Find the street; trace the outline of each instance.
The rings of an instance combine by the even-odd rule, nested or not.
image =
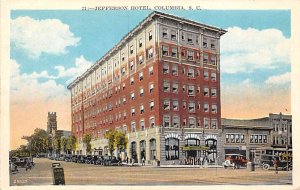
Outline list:
[[[277,174],[272,170],[266,171],[259,168],[251,172],[244,168],[245,169],[203,168],[186,168],[143,166],[130,167],[126,166],[103,166],[87,164],[82,164],[70,162],[56,161],[50,160],[46,158],[35,158],[34,161],[36,163],[34,169],[26,171],[24,168],[19,168],[19,173],[11,174],[10,185],[14,186],[31,185],[52,185],[52,177],[51,168],[53,162],[60,162],[64,169],[66,185],[218,185],[222,184],[233,185],[292,185],[292,171],[281,171]]]

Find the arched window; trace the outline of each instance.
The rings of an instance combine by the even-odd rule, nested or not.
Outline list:
[[[150,142],[150,147],[149,145],[150,151],[150,160],[155,160],[156,158],[156,139],[151,139]]]
[[[179,159],[179,139],[175,138],[167,138],[166,141],[165,149],[166,153],[166,160],[175,160]]]

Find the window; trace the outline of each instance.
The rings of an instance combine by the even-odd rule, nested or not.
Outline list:
[[[226,139],[225,139],[227,144],[228,143],[230,142],[230,137],[229,139],[230,135],[231,134],[226,134]]]
[[[204,112],[208,112],[209,110],[209,104],[208,103],[204,103]]]
[[[213,51],[216,47],[215,46],[215,40],[211,40],[211,45],[210,43],[211,47],[210,47]]]
[[[209,126],[209,119],[208,118],[204,118],[204,128],[208,128]]]
[[[210,57],[210,64],[215,65],[216,65],[216,56],[212,55]]]
[[[207,38],[203,38],[203,48],[207,48],[208,47]]]
[[[203,76],[205,80],[208,80],[209,78],[209,74],[207,70],[204,70],[204,76]]]
[[[170,116],[168,115],[164,115],[163,118],[163,126],[166,127],[170,127]]]
[[[177,37],[176,35],[176,31],[172,30],[171,33],[171,40],[176,41]]]
[[[125,60],[125,56],[123,52],[121,56],[122,57],[121,60],[124,61]],[[115,65],[116,67],[116,64]]]
[[[134,92],[131,92],[130,96],[132,101],[133,99],[134,101]]]
[[[166,92],[170,92],[170,83],[166,81],[164,81],[163,86],[163,91]]]
[[[183,92],[187,91],[186,90],[186,85],[183,85],[182,88]]]
[[[140,55],[139,58],[139,64],[143,64],[143,55]]]
[[[197,86],[197,93],[200,93],[201,89],[201,87],[199,86]]]
[[[150,101],[149,104],[150,110],[154,110],[154,101]]]
[[[130,70],[133,71],[134,69],[134,62],[132,60],[130,63]]]
[[[127,103],[126,102],[126,97],[124,95],[123,100],[123,104]]]
[[[193,102],[189,102],[188,109],[190,113],[194,113],[195,111],[195,103]]]
[[[153,70],[153,66],[150,66],[149,69],[149,75],[153,75],[154,74]]]
[[[135,108],[131,108],[131,116],[135,116]]]
[[[197,45],[198,43],[199,45],[199,36],[196,36],[195,40]]]
[[[192,34],[187,34],[187,41],[189,44],[193,44],[193,38]]]
[[[186,101],[183,101],[182,104],[183,109],[186,109]]]
[[[216,97],[217,93],[217,92],[216,88],[212,88],[211,91],[211,95],[212,97]]]
[[[144,106],[142,105],[140,105],[140,114],[143,114],[144,112]]]
[[[151,41],[152,39],[152,31],[149,31],[148,36],[148,40]]]
[[[136,130],[136,123],[135,122],[131,122],[131,132],[135,132]]]
[[[186,58],[190,61],[194,60],[194,51],[192,51],[188,50],[187,53],[188,57]]]
[[[206,64],[208,63],[208,55],[209,54],[205,53],[203,55],[203,63]]]
[[[154,88],[154,84],[152,83],[150,84],[149,85],[149,93],[151,94],[153,92]]]
[[[169,74],[169,67],[168,63],[164,63],[163,68],[163,73],[165,74]]]
[[[211,112],[213,113],[217,113],[217,105],[215,104],[214,103],[211,107]]]
[[[172,91],[173,93],[177,93],[178,91],[178,83],[173,83],[172,86]]]
[[[194,69],[193,68],[189,68],[188,71],[187,75],[188,75],[189,78],[194,78],[195,77],[194,73]]]
[[[126,71],[125,67],[122,67],[121,73],[122,71],[122,75],[123,77],[126,73]]]
[[[200,110],[201,109],[201,105],[199,101],[197,104],[197,109]]]
[[[195,92],[194,87],[193,85],[189,85],[188,88],[188,95],[191,96],[195,96]]]
[[[216,74],[217,73],[213,72],[211,74],[211,79],[212,81],[216,81]]]
[[[178,100],[173,100],[173,109],[174,111],[178,111],[179,109],[179,105]]]
[[[144,93],[144,89],[142,88],[140,88],[140,96],[142,97]]]
[[[134,77],[132,77],[134,76],[130,77],[130,84],[133,85],[134,83]]]
[[[162,37],[166,39],[167,37],[168,39],[168,30],[164,28],[162,32]]]
[[[196,122],[194,117],[189,117],[189,128],[195,128],[196,126]]]
[[[122,85],[123,90],[125,90],[126,84],[124,82]]]
[[[142,42],[142,38],[140,38],[139,41],[139,48],[141,48],[143,44]]]
[[[165,99],[164,101],[164,105],[163,106],[164,110],[170,110],[170,100]]]
[[[197,124],[197,128],[198,126],[200,129],[201,125],[201,120],[198,116],[197,122],[198,120]]]
[[[130,48],[130,54],[133,54],[133,45],[131,45]]]
[[[177,47],[172,47],[171,57],[172,55],[172,57],[176,57],[177,59]]]
[[[146,121],[142,120],[140,122],[140,127],[141,131],[144,131],[145,129],[145,122]]]
[[[211,127],[212,129],[216,129],[217,127],[217,120],[216,119],[212,119],[211,122]]]
[[[143,80],[143,72],[140,72],[139,75],[139,79],[140,81]]]
[[[169,53],[168,46],[162,46],[162,53],[164,56],[168,56]]]
[[[176,115],[174,115],[172,121],[173,122],[172,126],[176,128],[180,127],[179,126],[179,117]]]
[[[244,143],[245,142],[244,135],[240,135],[241,144],[242,143]]]
[[[151,128],[154,128],[155,124],[155,118],[154,117],[150,117],[150,122],[149,123]]]
[[[148,59],[154,58],[153,57],[153,48],[150,48],[148,51]]]
[[[183,125],[185,128],[186,124],[186,120],[187,119],[183,118]]]
[[[166,155],[166,160],[178,160],[179,158],[179,139],[173,138],[167,138],[166,141],[165,149]]]
[[[177,76],[178,74],[178,68],[177,64],[173,64],[172,67],[172,75],[173,75]]]

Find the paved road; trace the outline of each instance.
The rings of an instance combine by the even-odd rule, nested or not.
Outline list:
[[[204,168],[175,168],[143,167],[129,167],[125,166],[121,167],[115,166],[99,166],[84,164],[80,164],[69,162],[61,162],[65,172],[66,185],[83,185],[87,184],[92,185],[180,185],[217,185],[221,184],[242,185],[292,185],[292,172],[281,171],[277,174],[273,171],[265,171],[258,168],[254,172],[250,172],[246,169],[242,169]],[[31,170],[19,169],[19,172],[15,174],[11,174],[10,185],[51,185],[52,181],[51,166],[54,161],[44,158],[34,159],[36,166]]]

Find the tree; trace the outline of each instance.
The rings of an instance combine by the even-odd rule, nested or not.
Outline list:
[[[67,153],[68,150],[67,147],[68,138],[66,137],[62,137],[61,140],[61,150],[65,153]]]
[[[125,151],[126,147],[127,147],[128,139],[125,134],[124,132],[117,132],[115,133],[114,142],[114,147],[118,149],[118,151],[122,152]]]
[[[77,146],[77,140],[75,136],[73,135],[72,135],[68,137],[67,144],[67,149],[72,152],[76,150]]]
[[[54,139],[54,149],[56,153],[60,153],[61,147],[61,139],[57,137]]]
[[[91,152],[91,142],[90,144],[91,140],[91,135],[89,134],[85,134],[84,139],[83,137],[83,141],[86,146],[86,151],[89,155]]]
[[[44,130],[42,129],[36,128],[33,134],[29,136],[25,136],[21,138],[24,139],[28,141],[27,146],[28,151],[32,154],[45,153],[46,153],[50,150],[52,146],[51,139],[50,135]]]
[[[115,149],[115,139],[116,131],[112,130],[107,131],[104,135],[104,136],[107,140],[108,138],[108,148],[111,156],[112,154],[113,156],[113,152]]]

